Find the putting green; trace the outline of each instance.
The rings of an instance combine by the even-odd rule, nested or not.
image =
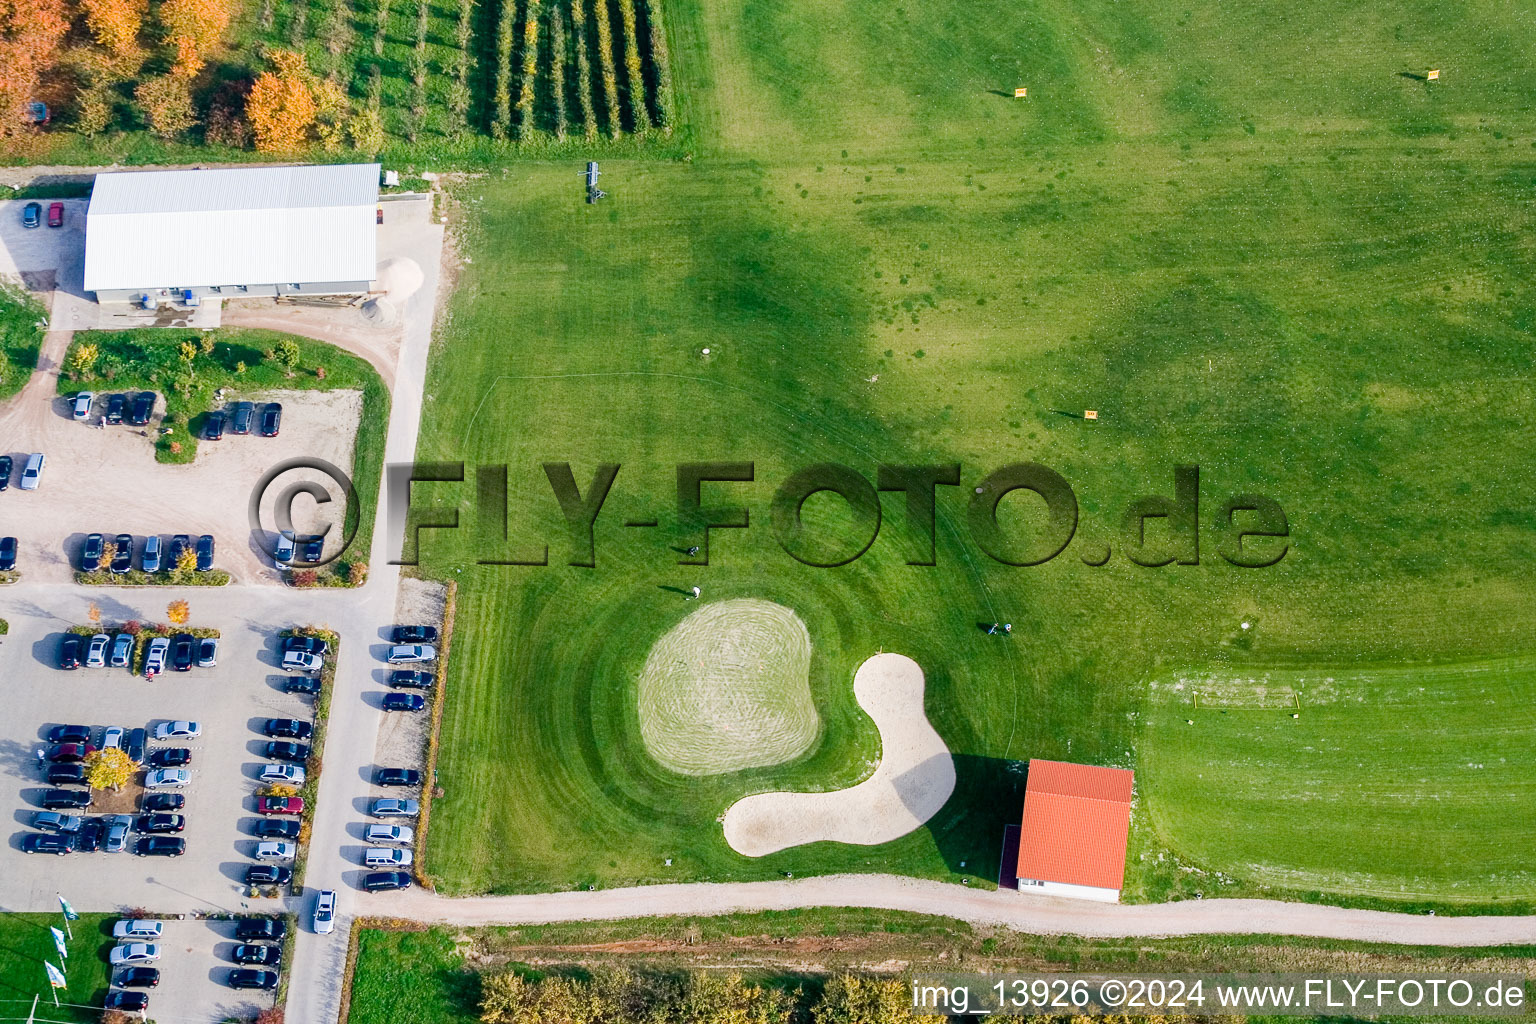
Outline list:
[[[638,706],[641,734],[648,751],[661,765],[684,775],[710,775],[784,763],[809,750],[819,733],[819,719],[809,691],[810,638],[804,623],[789,608],[764,600],[736,599],[703,605],[662,636],[651,649],[638,682]]]

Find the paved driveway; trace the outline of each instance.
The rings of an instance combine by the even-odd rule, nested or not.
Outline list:
[[[188,919],[163,921],[160,959],[155,965],[161,972],[160,984],[149,992],[149,1015],[151,1019],[180,1024],[212,1024],[234,1018],[247,1020],[274,1002],[275,993],[230,989],[225,982],[229,971],[235,965],[231,957],[235,945],[233,920]]]

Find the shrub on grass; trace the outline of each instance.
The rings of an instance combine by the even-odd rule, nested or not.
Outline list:
[[[605,98],[611,136],[616,139],[621,135],[622,131],[611,24],[606,0],[594,0],[595,16],[598,40],[599,57],[601,64]]]
[[[520,141],[529,138],[533,127],[532,123],[537,69],[540,0],[525,0],[526,6],[523,33],[523,46],[521,66],[521,80],[517,110],[516,135]]]
[[[584,0],[572,0],[572,31],[575,39],[576,65],[578,84],[578,94],[582,110],[584,134],[588,141],[596,141],[598,130],[591,88],[591,69],[588,54]]]
[[[650,119],[645,100],[645,86],[638,42],[637,25],[633,0],[619,0],[619,7],[624,33],[625,64],[628,81],[630,106],[635,131],[640,132],[650,127]]]
[[[315,121],[318,107],[310,85],[312,78],[303,55],[289,51],[275,50],[268,55],[275,69],[261,73],[252,87],[247,104],[247,115],[254,130],[256,149],[266,152],[290,152],[303,146]]]
[[[342,54],[350,49],[353,35],[352,23],[353,15],[350,0],[330,0],[320,31],[320,39],[332,62],[332,71],[338,70],[336,65]]]
[[[567,134],[567,119],[565,97],[565,61],[566,39],[559,3],[555,3],[550,10],[550,23],[549,27],[551,55],[550,75],[553,103],[554,133],[556,140],[563,141]]]
[[[391,0],[376,0],[374,11],[373,53],[376,57],[382,55],[387,36],[387,28],[390,15]]]
[[[654,68],[656,81],[655,103],[657,124],[670,134],[673,104],[672,83],[661,0],[646,0],[647,23],[648,23],[652,64]]]
[[[511,126],[511,71],[513,36],[515,29],[515,0],[501,0],[498,15],[496,43],[497,64],[494,91],[494,113],[491,127],[494,136],[499,139],[508,138]]]

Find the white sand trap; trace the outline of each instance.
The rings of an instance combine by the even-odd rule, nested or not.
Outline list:
[[[917,829],[941,809],[954,790],[956,777],[953,760],[944,742],[927,720],[924,707],[925,680],[921,667],[909,657],[886,652],[867,659],[856,672],[854,686],[855,699],[874,722],[881,736],[882,759],[872,776],[851,788],[827,793],[774,792],[746,797],[732,805],[724,816],[724,836],[733,850],[755,858],[801,844],[829,841],[861,845],[880,845]]]
[[[789,608],[764,600],[736,599],[704,604],[661,637],[651,649],[638,682],[638,709],[641,735],[649,753],[661,764],[681,774],[709,775],[783,763],[807,751],[819,735],[819,719],[809,690],[810,638],[804,623]]]

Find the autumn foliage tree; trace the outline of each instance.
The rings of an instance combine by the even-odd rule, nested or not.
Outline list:
[[[190,78],[200,69],[221,38],[231,19],[233,0],[164,0],[158,11],[159,19],[165,30],[164,40],[176,53],[174,73]]]
[[[136,87],[134,93],[135,102],[153,134],[162,139],[173,140],[195,125],[198,119],[193,104],[190,88],[190,77],[177,66],[171,73],[147,78]]]
[[[178,625],[184,625],[190,617],[190,606],[186,600],[176,600],[169,603],[167,607],[167,615],[171,623]]]
[[[89,753],[85,759],[86,779],[91,789],[111,789],[115,791],[130,780],[137,767],[123,750],[109,747]]]
[[[52,65],[60,43],[70,26],[65,0],[0,0],[0,138],[15,138],[30,129],[28,106],[33,100],[41,74]]]
[[[93,38],[116,57],[127,57],[137,54],[139,49],[138,37],[149,0],[80,0],[80,6],[85,16],[86,24]]]
[[[256,149],[266,152],[288,152],[301,148],[307,141],[318,114],[318,107],[312,85],[312,78],[303,55],[285,50],[273,50],[267,55],[274,68],[262,73],[253,85],[247,101],[246,114],[254,133]]]

